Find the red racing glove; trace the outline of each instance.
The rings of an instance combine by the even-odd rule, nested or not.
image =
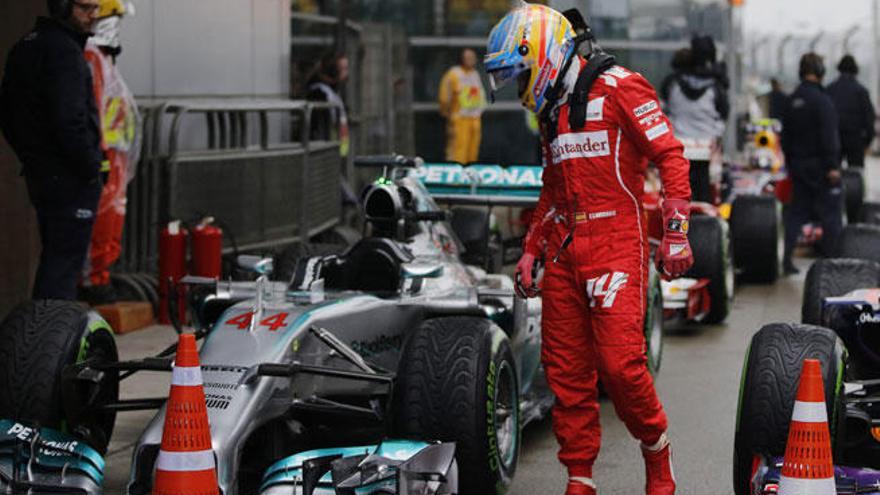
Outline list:
[[[662,277],[667,280],[682,276],[694,263],[693,254],[687,236],[689,224],[690,205],[688,201],[677,199],[666,199],[663,204],[664,235],[656,256],[656,266]]]
[[[524,253],[517,264],[515,278],[515,291],[519,297],[526,299],[537,297],[540,291],[534,279],[535,263],[536,259],[534,255],[528,253]]]

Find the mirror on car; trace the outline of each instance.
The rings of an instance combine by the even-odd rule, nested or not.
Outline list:
[[[237,264],[243,269],[262,275],[268,275],[272,273],[273,269],[273,258],[263,258],[259,256],[251,255],[241,255],[237,257]]]

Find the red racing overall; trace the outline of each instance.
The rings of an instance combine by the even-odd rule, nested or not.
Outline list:
[[[650,259],[642,203],[644,177],[649,160],[659,167],[666,199],[690,200],[689,164],[652,87],[641,75],[616,66],[603,73],[591,88],[584,129],[572,130],[569,126],[569,103],[560,104],[552,125],[557,128],[551,139],[543,139],[546,164],[543,189],[524,246],[526,253],[538,256],[545,251],[547,260],[543,284],[543,341],[542,360],[550,386],[558,399],[553,410],[553,427],[560,445],[559,458],[573,476],[592,477],[592,466],[601,447],[597,382],[600,378],[627,430],[645,445],[655,445],[667,428],[667,419],[648,371],[643,324]]]

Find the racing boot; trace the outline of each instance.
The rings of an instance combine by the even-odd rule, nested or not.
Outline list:
[[[595,486],[592,479],[584,477],[571,477],[569,481],[565,495],[596,495],[597,493]]]
[[[646,495],[674,495],[676,486],[672,466],[672,459],[671,448],[665,432],[656,444],[650,446],[643,444],[641,446],[643,456],[645,460],[646,470]]]

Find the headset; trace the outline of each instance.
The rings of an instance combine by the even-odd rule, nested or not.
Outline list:
[[[803,55],[800,61],[799,74],[800,78],[804,78],[807,74],[812,74],[816,76],[821,80],[826,75],[826,69],[822,57],[812,52]]]
[[[51,17],[59,19],[69,19],[73,12],[73,6],[74,0],[47,0],[48,9]]]

